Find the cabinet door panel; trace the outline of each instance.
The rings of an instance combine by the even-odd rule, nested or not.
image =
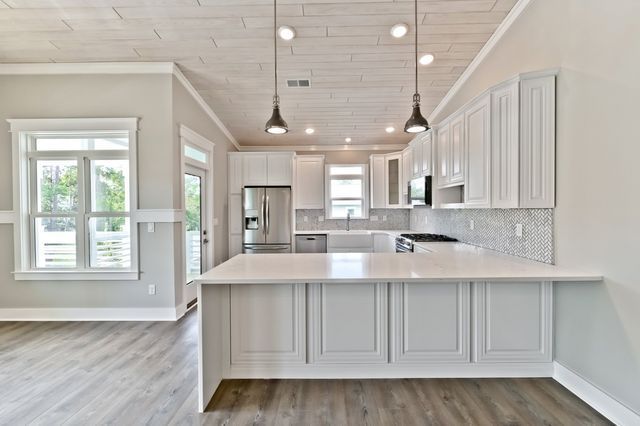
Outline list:
[[[524,208],[551,208],[555,206],[555,75],[546,77],[521,80],[521,92],[520,96],[521,108],[521,141],[520,194],[520,206]]]
[[[494,90],[491,95],[492,99],[491,109],[492,135],[492,208],[518,208],[519,202],[519,83],[515,82],[504,87]]]
[[[242,253],[242,234],[231,234],[229,237],[229,258]]]
[[[272,186],[290,186],[292,183],[292,167],[293,156],[289,153],[285,153],[281,154],[267,154],[267,185]]]
[[[450,138],[449,125],[445,124],[438,128],[436,136],[437,144],[437,153],[438,163],[437,167],[438,177],[437,182],[439,187],[449,184],[449,176]]]
[[[243,185],[243,159],[242,154],[233,153],[228,155],[228,180],[229,194],[241,194]]]
[[[420,140],[416,138],[411,142],[412,154],[412,178],[420,177],[422,169],[422,163],[421,165],[422,157],[422,144]]]
[[[271,285],[253,284],[231,286],[231,364],[279,364],[306,363],[305,347],[305,284],[275,284]]]
[[[466,206],[476,208],[490,208],[490,171],[491,161],[490,154],[491,150],[490,129],[490,95],[485,95],[472,104],[465,113],[465,153],[464,157],[466,166],[464,196]]]
[[[243,230],[242,215],[242,195],[238,194],[231,194],[229,197],[229,232],[232,234],[242,234]]]
[[[311,284],[310,317],[310,328],[309,337],[311,358],[313,363],[387,363],[387,283],[358,284],[332,283],[330,284]]]
[[[448,172],[449,183],[455,183],[464,182],[464,114],[460,114],[452,119],[450,123],[449,160],[449,174]]]
[[[370,155],[370,208],[386,208],[385,185],[385,155]]]
[[[385,156],[385,203],[387,208],[401,207],[402,193],[402,189],[400,185],[401,179],[402,168],[401,166],[402,158],[401,154],[390,154]]]
[[[422,145],[421,168],[421,174],[427,176],[432,175],[432,131],[427,132],[422,140]]]
[[[295,190],[296,200],[296,208],[301,209],[324,209],[324,156],[298,156],[296,159],[296,186]]]
[[[469,343],[469,296],[470,290],[469,283],[443,282],[445,283],[392,283],[391,302],[391,332],[392,362],[403,363],[447,362],[469,362],[470,358]]]
[[[243,162],[243,184],[246,186],[258,186],[267,185],[267,158],[266,154],[259,154],[252,153],[248,154],[242,154]]]
[[[476,357],[478,362],[551,362],[552,348],[552,325],[551,282],[487,282],[485,283],[475,283],[476,319]]]
[[[412,161],[412,151],[411,146],[403,151],[402,156],[402,161],[403,167],[401,187],[402,185],[402,203],[404,207],[409,208],[413,207],[410,203],[408,199],[408,188],[413,175],[412,170],[413,165]]]

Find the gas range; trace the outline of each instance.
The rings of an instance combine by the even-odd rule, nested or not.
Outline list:
[[[396,238],[396,253],[409,252],[414,252],[414,246],[413,248],[415,242],[455,242],[459,240],[443,235],[439,234],[419,233],[413,233],[409,234],[402,234]]]

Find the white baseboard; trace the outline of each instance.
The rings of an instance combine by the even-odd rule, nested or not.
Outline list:
[[[175,321],[178,317],[176,308],[16,308],[0,309],[0,321]]]
[[[554,369],[553,378],[558,382],[612,422],[618,425],[640,425],[640,415],[627,407],[603,391],[574,372],[557,362],[554,362]]]
[[[274,379],[348,379],[373,378],[484,378],[507,377],[552,377],[554,370],[552,363],[503,363],[499,364],[489,363],[460,364],[451,363],[418,365],[382,364],[354,364],[312,365],[308,364],[292,365],[235,365],[228,367],[223,375],[225,379],[239,378]]]

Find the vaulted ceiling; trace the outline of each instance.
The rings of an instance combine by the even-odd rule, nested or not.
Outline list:
[[[413,27],[404,38],[395,39],[388,33],[392,24],[413,22],[413,2],[401,0],[278,0],[278,25],[293,25],[298,35],[291,41],[278,40],[281,111],[291,130],[287,135],[274,136],[264,133],[264,124],[270,115],[273,90],[273,4],[271,0],[0,0],[0,62],[174,61],[242,145],[341,145],[348,136],[354,144],[405,144],[412,137],[402,132],[404,122],[410,114],[413,85]],[[419,53],[433,53],[436,61],[420,68],[420,89],[425,117],[432,111],[504,19],[517,0],[419,0]],[[286,88],[286,79],[310,79],[310,88]],[[388,135],[384,129],[390,125],[396,131]],[[304,134],[307,127],[316,129],[312,135]]]

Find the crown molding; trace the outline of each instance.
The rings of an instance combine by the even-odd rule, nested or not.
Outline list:
[[[239,150],[240,146],[232,134],[184,75],[175,63],[171,62],[99,62],[95,63],[39,63],[17,64],[0,64],[0,75],[67,75],[90,74],[172,74],[182,85],[201,108],[218,127],[234,146]]]
[[[259,151],[294,151],[298,152],[315,151],[323,152],[328,151],[386,151],[403,150],[409,145],[404,144],[371,144],[369,145],[298,145],[276,146],[258,146],[244,145],[240,146],[239,150],[244,152]]]
[[[506,33],[510,27],[514,24],[519,16],[523,13],[533,0],[519,0],[514,6],[486,43],[453,85],[444,97],[428,117],[428,122],[433,122],[438,115],[453,98],[475,71],[478,67],[486,58]]]

